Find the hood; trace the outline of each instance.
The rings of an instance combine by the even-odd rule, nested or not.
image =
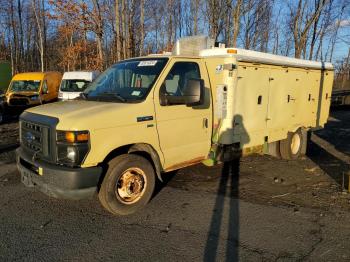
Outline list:
[[[26,110],[27,112],[54,117],[60,119],[57,128],[59,130],[93,130],[110,128],[118,126],[130,125],[137,124],[137,117],[147,115],[153,115],[152,106],[146,106],[145,102],[141,103],[126,103],[106,102],[102,102],[79,100],[75,100],[71,101],[66,101],[47,104]]]

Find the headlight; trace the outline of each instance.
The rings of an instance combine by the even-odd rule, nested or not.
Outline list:
[[[70,166],[79,166],[84,160],[89,151],[90,147],[90,137],[88,131],[57,131],[57,163]]]

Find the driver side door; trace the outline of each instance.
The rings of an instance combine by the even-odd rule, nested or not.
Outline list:
[[[200,59],[187,59],[184,62],[179,59],[173,59],[168,65],[155,90],[154,99],[158,135],[161,149],[165,159],[164,167],[166,171],[177,169],[205,159],[208,155],[211,144],[212,117],[211,98],[209,86],[209,81],[206,74],[205,66]],[[193,78],[198,79],[203,79],[205,85],[204,104],[196,106],[188,106],[185,104],[174,104],[170,105],[162,103],[165,89],[167,95],[176,96],[181,96],[188,80]]]

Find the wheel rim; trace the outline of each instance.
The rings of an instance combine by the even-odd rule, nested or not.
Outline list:
[[[118,199],[125,204],[132,204],[136,202],[141,198],[145,191],[146,185],[147,183],[146,176],[143,170],[133,167],[135,168],[130,168],[124,171],[122,175],[118,179],[115,189],[115,193]]]
[[[298,153],[300,148],[301,143],[301,139],[299,135],[300,134],[295,133],[292,138],[291,145],[291,151],[293,155],[294,153],[294,155]]]

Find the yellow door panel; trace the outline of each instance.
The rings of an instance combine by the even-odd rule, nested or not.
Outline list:
[[[200,59],[187,59],[183,61],[180,59],[172,59],[169,63],[161,79],[159,80],[154,92],[154,99],[158,136],[159,134],[160,147],[163,153],[165,161],[164,165],[164,169],[174,169],[177,167],[183,166],[192,162],[199,161],[207,157],[211,146],[212,114],[211,101],[209,85],[205,68]],[[183,86],[188,78],[195,78],[196,74],[188,75],[183,75],[183,72],[191,72],[190,68],[185,68],[187,64],[178,64],[186,61],[197,65],[200,73],[200,77],[205,81],[206,91],[204,105],[191,107],[182,104],[178,105],[170,105],[162,106],[160,103],[160,89],[162,85],[166,85],[166,89],[169,94],[178,95],[179,92],[178,87]]]
[[[321,94],[318,111],[319,119],[318,123],[316,124],[319,126],[324,126],[328,119],[330,106],[331,102],[332,85],[333,81],[333,77],[334,72],[332,71],[324,71],[321,73],[320,82],[320,94]]]
[[[242,66],[238,68],[238,80],[235,95],[235,112],[234,123],[235,129],[234,134],[243,137],[247,137],[247,141],[250,143],[244,146],[254,146],[263,144],[266,134],[266,123],[268,100],[269,73],[268,69],[256,66]]]
[[[267,126],[269,130],[269,137],[273,140],[275,139],[270,136],[276,133],[282,132],[286,134],[285,130],[292,126],[295,120],[296,116],[295,110],[297,103],[296,79],[294,73],[287,69],[279,68],[271,68],[270,73],[269,97],[268,114],[268,119]]]

